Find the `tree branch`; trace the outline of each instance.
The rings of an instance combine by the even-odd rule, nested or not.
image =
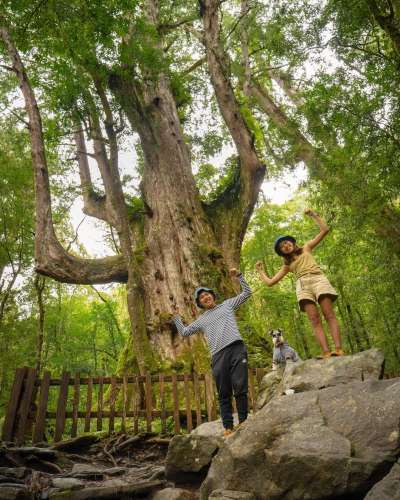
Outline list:
[[[304,104],[304,100],[299,94],[299,92],[295,90],[291,84],[291,80],[290,75],[281,71],[277,71],[272,69],[268,71],[269,76],[274,80],[285,93],[290,100],[297,106],[300,106]]]
[[[229,58],[221,43],[218,9],[221,2],[215,0],[205,0],[200,3],[203,17],[204,39],[209,73],[221,113],[236,146],[240,161],[240,190],[238,198],[240,209],[234,207],[236,223],[231,218],[231,228],[230,238],[234,234],[238,239],[240,245],[250,217],[257,199],[260,186],[265,174],[265,168],[258,158],[254,145],[254,139],[243,118],[239,104],[235,96],[230,79]]]
[[[269,94],[266,88],[252,79],[248,89],[250,95],[254,97],[259,107],[270,119],[274,125],[278,128],[285,138],[289,140],[296,148],[296,161],[303,161],[312,169],[316,168],[318,161],[316,151],[314,147],[302,133],[298,127],[274,101]]]
[[[60,281],[71,283],[87,284],[96,283],[107,283],[115,281],[124,282],[127,278],[127,270],[125,262],[121,256],[108,257],[101,259],[83,259],[67,253],[58,240],[55,234],[52,218],[49,179],[40,114],[34,93],[17,50],[13,43],[6,27],[0,26],[0,36],[4,42],[21,87],[29,120],[29,128],[32,146],[32,155],[36,192],[36,221],[35,244],[36,271]]]
[[[90,173],[89,164],[87,159],[88,155],[86,148],[86,144],[83,132],[80,127],[74,134],[75,141],[77,152],[82,193],[84,204],[83,212],[88,215],[102,220],[106,222],[111,223],[107,212],[105,200],[106,197],[95,192],[92,182]]]
[[[186,69],[180,74],[184,75],[188,75],[199,67],[201,67],[206,61],[206,57],[203,57],[201,58]]]
[[[177,21],[173,23],[160,24],[157,28],[158,32],[161,33],[165,33],[173,30],[183,25],[189,24],[196,20],[198,16],[193,16],[188,18]]]
[[[391,1],[389,6],[390,14],[388,15],[383,15],[381,12],[376,0],[367,0],[367,4],[372,15],[376,22],[387,34],[391,40],[398,57],[400,54],[400,19],[397,19]]]

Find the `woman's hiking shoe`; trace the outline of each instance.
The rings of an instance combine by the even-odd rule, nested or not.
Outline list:
[[[225,428],[223,435],[224,439],[225,438],[233,434],[234,430],[233,432],[233,429],[228,429],[230,428],[226,429]]]
[[[345,356],[345,355],[344,351],[340,348],[336,348],[335,355],[336,356]]]
[[[331,357],[332,353],[328,351],[324,352],[320,355],[316,357],[316,359],[321,360],[326,359]]]

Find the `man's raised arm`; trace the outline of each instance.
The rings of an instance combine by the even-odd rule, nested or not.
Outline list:
[[[240,284],[241,288],[241,293],[234,297],[225,301],[226,302],[231,305],[233,309],[237,309],[240,305],[248,299],[252,293],[252,291],[250,287],[244,278],[243,274],[235,269],[230,269],[230,276],[237,278]]]

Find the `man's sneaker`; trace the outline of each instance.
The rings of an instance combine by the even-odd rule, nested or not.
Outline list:
[[[228,428],[224,430],[223,437],[225,438],[233,434],[234,430],[233,432],[233,429],[230,429]]]

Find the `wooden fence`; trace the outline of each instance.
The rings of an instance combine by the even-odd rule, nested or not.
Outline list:
[[[167,433],[167,417],[173,417],[173,433],[180,433],[183,421],[188,432],[205,421],[211,421],[217,418],[217,400],[212,374],[164,374],[139,376],[135,375],[120,377],[89,377],[81,378],[78,372],[72,378],[69,372],[64,372],[60,379],[53,379],[47,370],[40,379],[35,369],[24,367],[16,370],[2,432],[2,441],[16,442],[19,446],[28,440],[37,443],[45,439],[59,441],[67,436],[75,437],[81,432],[92,432],[92,421],[95,421],[95,430],[113,432],[118,418],[122,433],[130,425],[137,434],[141,428],[152,433],[156,420],[161,433]],[[258,368],[249,370],[249,408],[254,410],[255,406],[257,386],[266,370]],[[104,419],[108,419],[108,429],[103,429]],[[48,425],[51,420],[56,421],[52,427]],[[69,391],[71,385],[73,390]]]

